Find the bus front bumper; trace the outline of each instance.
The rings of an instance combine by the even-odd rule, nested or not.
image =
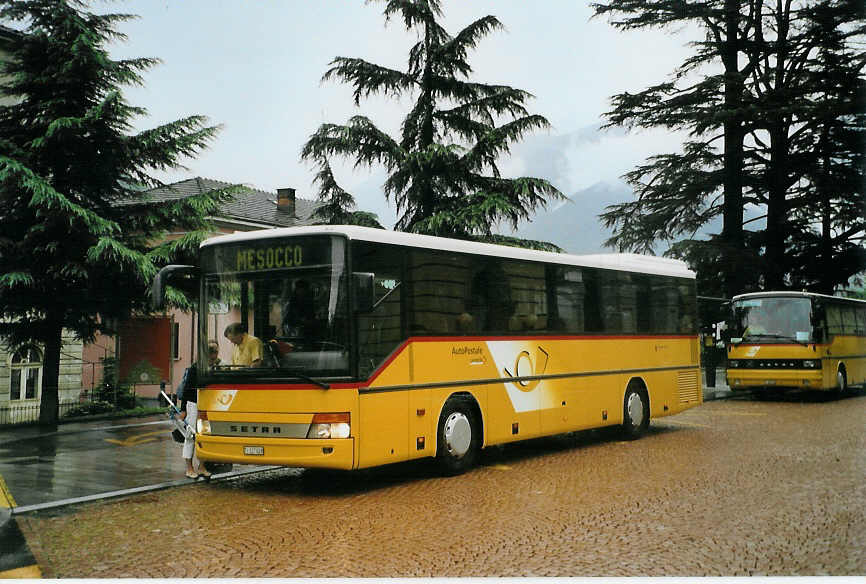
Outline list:
[[[751,390],[764,388],[769,389],[777,388],[782,389],[786,388],[805,389],[821,389],[823,384],[823,375],[821,370],[792,370],[788,371],[772,370],[774,371],[741,369],[734,370],[728,369],[726,379],[728,386],[733,390]]]
[[[201,461],[240,464],[263,465],[273,465],[310,468],[327,468],[349,470],[353,469],[354,455],[354,441],[352,437],[344,439],[297,439],[263,438],[265,439],[228,437],[199,434],[196,437],[196,455]]]

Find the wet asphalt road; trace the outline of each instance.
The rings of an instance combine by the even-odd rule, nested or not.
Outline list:
[[[680,415],[653,421],[649,434],[638,442],[622,442],[611,432],[599,431],[539,440],[485,451],[481,466],[462,476],[442,479],[426,464],[408,464],[355,473],[332,473],[279,469],[222,481],[19,515],[16,519],[45,577],[303,577],[520,576],[636,576],[865,575],[866,566],[866,391],[838,400],[806,395],[769,400],[736,399],[710,402]]]
[[[109,421],[86,425],[79,431],[62,428],[60,432],[39,433],[37,428],[19,437],[13,431],[0,438],[0,474],[4,479],[17,506],[25,507],[130,488],[172,480],[182,476],[184,467],[180,454],[180,449],[170,438],[171,424],[165,416],[155,416],[143,421],[132,419],[125,424]]]

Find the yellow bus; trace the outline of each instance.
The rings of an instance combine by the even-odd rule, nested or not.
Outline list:
[[[802,292],[761,292],[735,296],[732,300],[732,321],[729,326],[727,382],[731,389],[752,391],[798,389],[844,392],[850,385],[866,383],[866,301]]]
[[[460,473],[474,464],[483,447],[571,431],[618,425],[630,439],[644,434],[651,418],[674,414],[702,403],[694,275],[681,261],[628,254],[569,255],[351,226],[309,226],[217,236],[202,243],[198,267],[169,266],[154,281],[154,295],[158,303],[168,277],[195,269],[200,283],[199,355],[206,356],[208,343],[220,344],[218,363],[199,358],[197,457],[209,462],[356,469],[426,457],[435,458],[446,473]]]

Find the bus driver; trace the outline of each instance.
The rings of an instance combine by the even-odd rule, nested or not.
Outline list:
[[[233,323],[226,327],[224,335],[229,341],[235,345],[232,356],[232,366],[258,367],[262,365],[263,355],[263,345],[261,340],[247,333],[243,324],[239,323]]]

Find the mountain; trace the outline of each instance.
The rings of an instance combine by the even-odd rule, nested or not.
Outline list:
[[[515,232],[509,229],[501,230],[502,234],[554,243],[569,253],[583,254],[611,252],[612,250],[603,246],[603,242],[613,234],[602,225],[598,215],[604,211],[606,206],[627,201],[633,197],[631,188],[623,182],[616,182],[601,182],[572,194],[569,201],[562,202],[536,214],[532,221],[521,225]]]

